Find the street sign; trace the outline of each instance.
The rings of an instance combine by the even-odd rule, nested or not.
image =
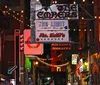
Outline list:
[[[11,68],[7,70],[9,71],[6,73],[11,74],[12,74],[13,71],[16,70],[17,66],[16,65]]]

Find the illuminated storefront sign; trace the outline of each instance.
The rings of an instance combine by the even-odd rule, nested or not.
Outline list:
[[[72,64],[75,65],[77,64],[77,59],[79,55],[77,54],[72,54]]]
[[[69,30],[67,29],[68,27],[68,20],[36,20],[35,22],[35,26],[37,30]]]
[[[43,54],[43,44],[37,43],[32,43],[30,38],[31,32],[30,34],[30,30],[24,30],[24,52],[25,54],[29,54],[38,55],[36,54],[40,55],[38,54]]]
[[[51,43],[56,42],[69,42],[69,34],[68,27],[69,29],[68,23],[68,19],[78,19],[78,4],[54,4],[49,7],[48,10],[45,10],[42,6],[42,5],[38,3],[39,4],[31,5],[33,4],[31,0],[30,8],[31,6],[30,15],[31,23],[30,21],[31,33],[31,38],[33,42],[53,42]]]
[[[65,44],[61,43],[63,44],[54,43],[52,44],[51,45],[51,50],[71,50],[72,48],[72,44]]]
[[[54,4],[50,6],[50,9],[49,7],[47,11],[44,9],[42,9],[42,6],[38,4],[37,6],[36,4],[36,10],[39,10],[39,11],[36,12],[36,19],[69,19],[67,18],[74,19],[78,19],[78,5],[76,4]],[[42,10],[40,10],[40,9],[41,9]]]
[[[68,28],[69,28],[68,24],[68,20],[36,20],[35,23],[36,30],[35,33],[36,38],[36,42],[68,42],[69,40],[69,35]]]

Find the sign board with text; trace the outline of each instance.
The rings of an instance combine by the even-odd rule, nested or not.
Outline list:
[[[72,64],[75,65],[77,64],[77,59],[79,55],[77,54],[72,54]]]
[[[43,54],[43,44],[37,43],[33,43],[32,44],[31,39],[30,35],[31,37],[31,33],[30,29],[26,29],[28,30],[24,30],[24,54],[28,54],[28,55],[32,54],[35,55],[39,55]]]
[[[79,18],[78,11],[78,4],[54,4],[49,7],[48,10],[45,10],[42,6],[42,5],[38,3],[34,5],[32,0],[31,0],[30,5],[30,20],[31,36],[31,41],[34,42],[43,42],[41,43],[50,42],[69,42],[69,38],[68,27],[69,29],[68,23],[68,19],[74,20],[72,19],[77,19]]]
[[[35,23],[36,31],[35,29],[36,42],[68,42],[69,40],[69,35],[68,28],[69,28],[68,24],[68,20],[36,20]]]
[[[59,20],[63,19],[67,20],[68,18],[73,19],[78,19],[78,4],[54,4],[50,6],[51,7],[47,9],[49,10],[42,9],[42,5],[40,4],[36,4],[36,8],[35,6],[36,9],[34,9],[39,11],[36,11],[35,16],[36,14],[35,18],[38,19],[43,19],[41,20],[46,19],[50,19],[48,20],[53,19],[58,20],[59,18]]]

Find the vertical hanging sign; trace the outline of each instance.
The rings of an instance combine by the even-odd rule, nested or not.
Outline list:
[[[16,82],[16,85],[18,84],[19,80],[19,64],[20,50],[20,40],[19,42],[20,38],[20,30],[19,29],[15,29],[14,32],[14,64],[17,65],[17,68],[14,73],[15,78]]]

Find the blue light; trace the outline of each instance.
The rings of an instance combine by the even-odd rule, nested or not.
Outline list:
[[[63,28],[68,29],[68,27],[66,26]]]

